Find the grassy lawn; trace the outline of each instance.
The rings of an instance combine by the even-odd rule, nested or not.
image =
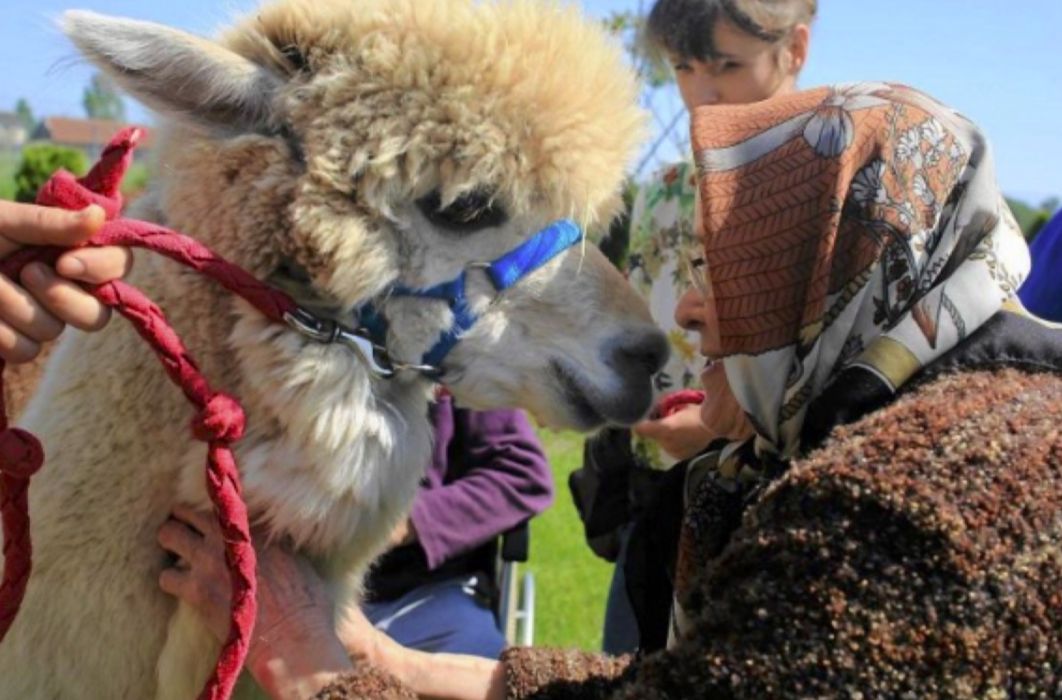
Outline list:
[[[612,569],[611,565],[596,557],[585,543],[582,527],[567,487],[568,475],[581,465],[582,436],[571,433],[539,431],[550,459],[556,487],[555,504],[545,513],[532,521],[529,569],[534,572],[536,590],[535,645],[571,647],[597,651],[601,648],[603,615]]]
[[[15,190],[14,185],[14,175],[19,165],[20,155],[15,152],[0,151],[0,199],[13,199]]]

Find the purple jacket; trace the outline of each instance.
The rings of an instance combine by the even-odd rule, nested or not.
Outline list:
[[[416,543],[394,549],[380,559],[366,583],[369,600],[391,600],[422,583],[482,571],[492,566],[494,542],[501,533],[546,509],[553,501],[553,484],[549,466],[537,436],[522,412],[510,410],[474,411],[455,407],[451,398],[444,395],[429,410],[435,433],[433,457],[409,515],[419,538]]]

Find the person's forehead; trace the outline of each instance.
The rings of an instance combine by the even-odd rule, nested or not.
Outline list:
[[[713,36],[714,58],[738,58],[761,52],[768,44],[742,30],[732,23],[722,18],[716,21],[712,30]]]

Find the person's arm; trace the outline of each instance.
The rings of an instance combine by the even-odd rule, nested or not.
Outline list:
[[[524,413],[511,410],[472,411],[454,410],[454,435],[463,448],[458,455],[448,455],[465,463],[447,468],[447,476],[456,475],[452,480],[434,488],[420,489],[410,513],[410,522],[431,569],[453,557],[481,546],[521,522],[545,510],[552,503],[553,489],[551,473],[541,445]]]
[[[375,632],[381,638],[373,664],[380,669],[385,669],[416,697],[440,700],[505,700],[507,694],[505,683],[506,679],[504,666],[497,661],[481,657],[457,654],[423,652],[402,647],[381,633]],[[351,639],[350,644],[356,647],[361,643]],[[339,632],[340,639],[346,636],[342,627]]]

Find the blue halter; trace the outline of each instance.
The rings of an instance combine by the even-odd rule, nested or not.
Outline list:
[[[552,223],[512,250],[491,262],[473,265],[483,270],[499,293],[507,290],[561,253],[582,240],[583,232],[574,221],[563,219]],[[426,374],[437,376],[441,373],[441,363],[461,338],[480,318],[470,309],[466,295],[467,271],[463,271],[451,280],[426,288],[413,288],[396,284],[387,292],[392,296],[411,297],[445,301],[453,312],[453,323],[422,357],[420,370]],[[370,302],[358,311],[358,322],[377,346],[383,347],[387,329],[387,321]]]

